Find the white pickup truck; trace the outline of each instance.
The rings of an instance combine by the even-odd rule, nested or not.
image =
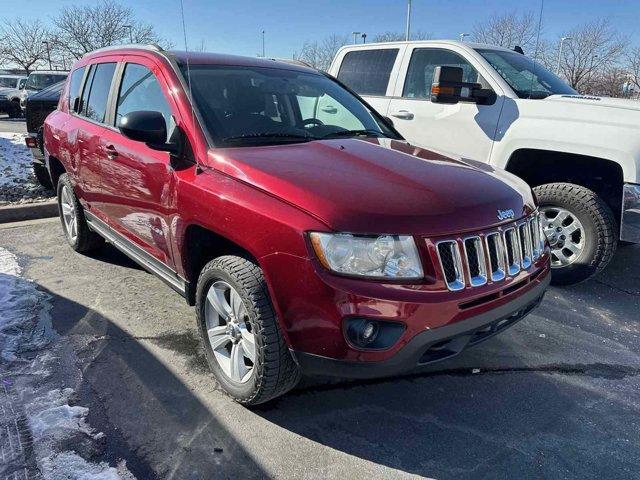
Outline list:
[[[640,243],[640,102],[580,95],[554,74],[521,53],[493,46],[452,41],[417,41],[345,46],[339,50],[328,72],[361,96],[374,108],[392,121],[396,129],[412,144],[454,156],[479,161],[510,171],[527,181],[537,195],[551,248],[554,284],[570,284],[585,280],[605,267],[612,257],[620,240],[626,243]],[[340,106],[326,98],[318,107],[326,116],[340,115]]]

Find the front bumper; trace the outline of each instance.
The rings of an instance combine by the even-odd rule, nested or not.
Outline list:
[[[552,276],[547,271],[545,277],[538,280],[536,285],[510,302],[483,313],[455,323],[424,331],[416,335],[393,356],[385,360],[365,362],[337,360],[319,355],[296,351],[292,352],[303,373],[307,375],[316,375],[346,378],[376,378],[392,376],[408,372],[418,367],[453,357],[467,348],[483,341],[513,325],[527,315],[540,303]]]
[[[640,185],[627,183],[623,188],[623,200],[621,224],[620,239],[627,242],[636,243],[640,243]]]

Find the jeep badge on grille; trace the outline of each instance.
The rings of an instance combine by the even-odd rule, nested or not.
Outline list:
[[[503,220],[512,219],[515,217],[515,213],[512,209],[504,210],[499,210],[498,208],[497,212],[497,216],[498,220]]]

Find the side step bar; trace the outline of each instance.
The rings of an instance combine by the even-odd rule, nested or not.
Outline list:
[[[188,290],[188,281],[181,277],[164,263],[155,258],[138,246],[131,242],[89,211],[85,210],[84,213],[88,224],[91,229],[103,237],[110,243],[123,253],[150,272],[156,275],[173,289],[186,298]]]

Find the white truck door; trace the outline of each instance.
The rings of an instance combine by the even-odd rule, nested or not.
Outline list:
[[[330,69],[330,73],[347,86],[357,93],[379,113],[383,116],[387,115],[391,95],[394,90],[405,48],[405,45],[394,46],[377,45],[373,46],[346,48],[338,53]]]
[[[504,99],[500,92],[496,92],[495,101],[489,105],[481,105],[471,102],[461,102],[457,104],[438,104],[430,102],[430,91],[434,73],[436,66],[454,66],[463,68],[463,81],[481,83],[486,88],[491,88],[475,66],[461,54],[446,48],[416,46],[407,48],[402,63],[394,95],[389,105],[387,114],[393,121],[395,128],[411,143],[421,147],[485,162],[489,162],[492,146]]]

